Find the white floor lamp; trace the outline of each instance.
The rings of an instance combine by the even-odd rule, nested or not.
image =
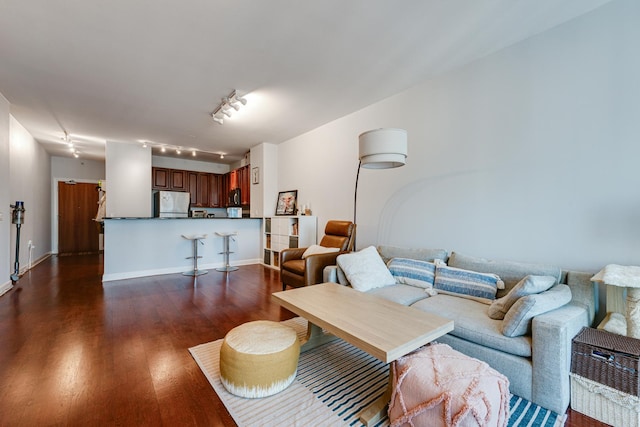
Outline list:
[[[355,182],[354,203],[354,214],[353,223],[356,224],[357,202],[357,194],[359,175],[361,167],[372,169],[386,169],[400,167],[406,164],[407,150],[407,131],[402,129],[388,128],[382,128],[365,132],[359,135],[359,163]],[[354,237],[354,252],[356,249],[355,235]]]

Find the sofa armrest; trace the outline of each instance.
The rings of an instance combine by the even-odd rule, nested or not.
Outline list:
[[[327,283],[325,282],[339,283],[337,272],[338,267],[336,266],[338,265],[329,265],[331,266],[326,266],[323,270],[323,282]]]
[[[583,327],[589,325],[589,314],[586,308],[579,304],[570,303],[562,307],[535,317],[532,324],[532,352],[533,376],[532,392],[533,400],[542,406],[561,414],[565,412],[570,400],[570,381],[569,377],[571,358],[571,341]]]
[[[287,248],[289,249],[282,250],[280,253],[280,265],[281,265],[285,262],[291,260],[295,260],[302,259],[302,256],[307,248]]]
[[[315,254],[306,257],[305,261],[305,270],[306,286],[323,282],[323,270],[326,266],[335,265],[337,256],[341,254],[341,252],[334,252],[330,253]]]

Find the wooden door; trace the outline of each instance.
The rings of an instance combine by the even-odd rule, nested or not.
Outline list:
[[[58,251],[59,255],[94,253],[99,253],[99,231],[97,223],[93,220],[97,214],[99,194],[96,188],[97,184],[89,183],[74,183],[58,182]]]

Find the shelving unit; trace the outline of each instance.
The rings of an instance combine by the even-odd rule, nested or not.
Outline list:
[[[263,225],[263,264],[267,266],[275,269],[279,268],[279,259],[281,251],[288,248],[292,248],[307,247],[317,242],[317,218],[314,216],[279,216],[264,218]]]

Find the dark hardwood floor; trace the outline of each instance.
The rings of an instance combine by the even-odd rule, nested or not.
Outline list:
[[[15,288],[0,298],[0,426],[108,425],[135,426],[231,426],[235,424],[187,350],[191,346],[222,338],[232,328],[244,322],[261,319],[284,320],[292,317],[291,313],[270,302],[270,293],[281,290],[278,272],[258,265],[244,266],[229,275],[214,271],[195,279],[177,274],[111,282],[102,287],[102,258],[98,255],[51,257],[21,277]],[[568,427],[604,425],[570,410]]]

